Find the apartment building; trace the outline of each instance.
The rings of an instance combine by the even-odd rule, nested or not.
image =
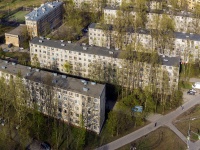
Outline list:
[[[42,5],[38,8],[36,8],[31,12],[25,16],[25,23],[30,36],[32,37],[39,36],[43,36],[48,34],[49,33],[54,29],[58,27],[62,24],[62,23],[63,3],[58,1],[54,1],[52,2],[48,2],[44,4],[40,4]]]
[[[75,7],[78,8],[84,7],[87,8],[88,11],[94,11],[95,10],[100,11],[101,10],[103,5],[105,5],[106,1],[105,3],[106,0],[73,0]]]
[[[154,20],[160,20],[164,14],[171,18],[174,22],[175,26],[175,31],[180,32],[197,33],[199,32],[199,28],[198,24],[200,23],[200,19],[199,18],[195,18],[190,12],[177,12],[176,14],[172,15],[170,11],[165,11],[161,10],[157,11],[151,10],[147,13],[147,18],[146,27],[144,28],[151,29],[155,29],[156,25],[155,26],[156,21]],[[104,23],[107,24],[114,24],[115,21],[117,17],[117,12],[120,11],[119,7],[112,7],[108,6],[104,8]],[[134,11],[132,11],[129,17],[131,17],[135,18],[136,16],[136,12]]]
[[[143,88],[150,84],[149,73],[150,73],[147,68],[153,68],[159,70],[164,66],[161,62],[165,63],[169,61],[175,63],[169,63],[169,66],[174,73],[170,74],[170,78],[169,80],[173,82],[169,87],[178,88],[179,69],[180,57],[169,57],[169,59],[164,58],[163,56],[159,56],[159,61],[157,66],[153,67],[150,63],[141,61],[141,63],[135,59],[133,61],[136,66],[134,66],[132,61],[121,57],[124,51],[117,50],[109,47],[105,48],[101,47],[85,45],[85,44],[81,45],[72,43],[70,41],[66,42],[62,41],[56,41],[48,39],[40,38],[35,38],[30,41],[30,52],[31,62],[34,63],[34,58],[37,57],[41,67],[48,68],[52,69],[52,67],[62,72],[66,72],[65,67],[66,62],[71,65],[71,71],[67,73],[70,73],[76,75],[93,79],[112,83],[114,82],[120,85],[127,87],[139,87]],[[159,75],[169,70],[165,69],[160,71]],[[141,78],[134,79],[136,73]],[[158,79],[157,83],[161,83],[163,81]],[[123,73],[126,69],[127,74]],[[140,72],[137,70],[141,70]],[[127,81],[130,80],[130,82]]]
[[[200,48],[199,50],[200,44],[200,35],[196,34],[188,33],[174,32],[173,36],[171,34],[171,39],[169,38],[166,45],[162,46],[161,43],[162,38],[159,38],[156,43],[153,32],[154,31],[156,30],[148,30],[142,29],[136,32],[132,29],[127,29],[127,31],[126,32],[122,34],[118,34],[117,31],[114,31],[112,25],[106,25],[107,27],[104,27],[105,25],[103,25],[92,23],[89,27],[89,33],[88,31],[89,39],[89,45],[93,45],[103,47],[113,47],[116,49],[125,49],[128,45],[132,44],[132,47],[135,47],[139,45],[143,47],[143,51],[146,50],[146,52],[150,52],[155,49],[157,49],[159,54],[164,54],[168,56],[177,57],[175,56],[180,56],[183,62],[193,61],[198,60],[200,59]]]
[[[27,106],[32,108],[33,104],[37,104],[38,110],[43,113],[50,116],[55,117],[71,124],[82,127],[84,122],[84,125],[87,129],[95,132],[98,134],[100,133],[103,123],[105,119],[105,99],[106,101],[105,92],[105,85],[80,79],[69,77],[68,76],[50,72],[17,64],[2,60],[0,60],[0,76],[5,78],[8,81],[11,77],[14,78],[20,74],[20,76],[27,89],[30,94],[30,100],[27,101]]]
[[[107,6],[115,7],[119,7],[123,5],[123,4],[127,4],[132,5],[134,6],[135,0],[107,0],[106,2]],[[148,1],[146,2],[146,6],[150,9],[161,9],[162,7],[162,2],[160,1],[155,1],[151,0],[153,1]],[[165,2],[164,0],[162,1]]]

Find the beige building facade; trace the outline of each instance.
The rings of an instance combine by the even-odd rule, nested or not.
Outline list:
[[[151,11],[147,13],[147,21],[145,25],[145,28],[148,29],[154,29],[156,28],[156,24],[154,24],[158,21],[165,15],[170,18],[171,18],[174,23],[175,27],[175,31],[179,32],[198,33],[200,29],[198,25],[200,23],[200,19],[199,18],[195,18],[190,12],[178,12],[174,15],[171,15],[169,11],[165,11],[161,10],[162,11],[157,11],[151,10]],[[104,23],[107,24],[114,24],[116,21],[117,23],[118,12],[120,12],[120,9],[116,7],[112,7],[108,6],[104,8]],[[129,17],[135,18],[137,13],[137,12],[132,11],[129,15]]]
[[[40,66],[46,68],[59,70],[61,72],[66,72],[65,65],[66,63],[71,66],[68,73],[97,80],[113,83],[116,78],[119,85],[127,86],[132,87],[139,87],[144,88],[149,85],[151,81],[149,80],[150,73],[149,69],[153,68],[161,71],[158,71],[158,84],[162,83],[161,75],[165,72],[170,72],[166,69],[162,70],[161,68],[164,66],[170,67],[172,72],[169,77],[170,85],[168,86],[176,89],[178,88],[179,70],[180,58],[176,57],[158,56],[160,61],[157,66],[153,67],[147,62],[141,62],[134,60],[134,64],[137,66],[131,65],[130,61],[120,57],[124,53],[122,51],[111,48],[106,48],[94,46],[89,46],[84,44],[80,46],[80,45],[69,42],[58,41],[54,41],[46,39],[34,38],[30,43],[30,48],[31,62],[34,63],[34,58],[37,57]],[[128,68],[126,76],[124,72],[125,68]],[[135,80],[136,75],[141,77],[136,79]],[[136,70],[142,70],[139,72]]]
[[[53,30],[58,27],[62,24],[63,2],[54,1],[52,2],[48,2],[44,4],[40,4],[42,5],[38,8],[36,8],[31,12],[25,16],[25,23],[30,36],[32,37],[39,36],[44,36],[51,32]]]
[[[34,68],[28,67],[2,60],[0,60],[0,66],[1,64],[0,73],[0,77],[4,77],[7,82],[11,78],[9,77],[16,78],[20,72],[23,83],[26,85],[27,90],[30,94],[30,99],[26,105],[33,109],[33,104],[37,104],[38,110],[43,113],[59,119],[74,125],[87,128],[87,129],[99,134],[103,125],[105,118],[105,104],[106,100],[105,91],[106,90],[105,85],[80,79],[69,77],[65,75],[49,72]]]
[[[21,24],[20,26],[19,26],[7,33],[5,33],[5,41],[7,45],[10,44],[14,45],[12,46],[20,47],[22,46],[22,42],[25,40],[26,40],[24,35],[22,34],[26,34],[23,32],[26,32],[26,25]]]
[[[170,39],[167,41],[168,45],[167,43],[163,49],[161,43],[161,41],[155,41],[153,33],[152,33],[148,30],[142,29],[136,32],[133,30],[129,29],[129,31],[119,35],[116,31],[112,30],[112,26],[108,25],[108,27],[106,28],[101,28],[101,25],[99,24],[92,23],[89,27],[89,33],[88,31],[89,39],[89,45],[93,45],[103,47],[112,47],[116,49],[121,49],[125,50],[128,45],[132,45],[132,47],[142,46],[143,47],[143,51],[148,52],[152,52],[150,51],[157,49],[159,54],[163,54],[169,56],[175,57],[180,56],[182,60],[182,62],[196,61],[200,59],[200,35],[188,33],[174,32]],[[108,29],[110,30],[105,30]]]

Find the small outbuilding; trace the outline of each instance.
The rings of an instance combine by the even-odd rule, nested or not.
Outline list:
[[[26,36],[26,25],[24,24],[20,24],[19,26],[7,33],[5,33],[5,40],[7,45],[12,44],[12,45],[17,47],[21,47],[24,41],[25,40],[29,37]]]

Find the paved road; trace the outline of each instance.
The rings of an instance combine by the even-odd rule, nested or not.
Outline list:
[[[187,143],[187,139],[186,138],[172,123],[173,119],[174,120],[181,114],[197,104],[199,104],[200,102],[200,94],[198,94],[194,96],[190,95],[190,100],[186,102],[183,106],[184,106],[184,110],[180,107],[170,113],[160,117],[156,120],[148,125],[127,135],[112,142],[97,148],[97,150],[113,150],[121,147],[151,132],[162,126],[167,126],[173,131],[186,143]],[[192,150],[200,150],[200,141],[198,141],[194,143],[190,142],[189,145],[189,149]],[[157,126],[155,128],[155,122],[157,122]]]

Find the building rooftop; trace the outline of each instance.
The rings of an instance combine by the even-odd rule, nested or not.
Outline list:
[[[14,75],[21,75],[22,77],[23,78],[36,82],[45,84],[45,82],[44,82],[46,78],[50,79],[52,79],[48,82],[55,87],[57,87],[66,90],[75,92],[81,94],[89,96],[96,98],[99,98],[101,95],[105,87],[105,84],[101,84],[84,80],[75,78],[69,77],[68,76],[50,72],[38,69],[25,66],[19,64],[13,63],[3,60],[0,59],[0,72],[3,72],[8,73]]]
[[[196,41],[200,41],[200,34],[189,33],[179,32],[174,32],[174,38],[186,40],[188,39],[189,40]],[[145,34],[150,35],[150,30],[146,29],[140,29],[140,30],[136,32],[140,34]],[[100,29],[104,29],[98,25],[99,24],[93,23],[89,25],[89,28]],[[134,29],[132,28],[127,28],[127,30],[125,31],[133,33],[134,31]],[[109,27],[106,28],[111,30],[112,29],[113,29],[112,25],[105,25]],[[156,31],[155,29],[154,31]]]
[[[36,21],[40,19],[46,15],[50,12],[58,7],[63,4],[62,2],[54,1],[52,2],[48,2],[44,4],[40,4],[42,5],[38,8],[36,8],[31,12],[25,16],[25,19],[28,20]]]
[[[78,44],[74,43],[63,42],[54,40],[48,40],[44,38],[34,37],[30,42],[30,44],[35,44],[43,46],[46,46],[54,48],[67,50],[72,51],[80,52],[82,53],[98,55],[103,56],[111,57],[116,58],[120,58],[121,54],[125,51],[120,50],[116,50],[113,48],[107,49],[109,48],[94,46],[90,46],[88,45],[82,46]],[[176,63],[180,63],[180,58],[178,57],[169,57],[169,61],[171,61],[170,63],[166,63],[163,65],[173,65],[171,66],[178,64]],[[163,58],[162,55],[160,56],[161,60],[163,60],[167,58]],[[83,49],[84,47],[88,49],[85,50]],[[64,46],[60,45],[63,44]]]
[[[26,29],[26,25],[22,24],[19,25],[19,26],[12,30],[5,34],[19,35],[22,35],[24,29]]]
[[[110,57],[117,58],[119,57],[120,51],[113,48],[108,49],[108,48],[94,46],[84,45],[74,43],[64,42],[63,40],[63,42],[56,40],[48,40],[44,38],[34,37],[30,42],[30,44],[34,44],[41,45],[45,46],[52,47],[65,50],[74,51],[89,54],[99,55],[104,56]]]
[[[195,17],[191,12],[181,11],[179,12],[177,12],[173,14],[175,16],[179,16],[188,17],[195,18]],[[154,10],[152,9],[148,11],[148,13],[163,14],[165,14],[172,15],[172,12],[169,10]],[[110,10],[114,10],[115,11],[120,10],[120,7],[111,6],[107,6],[103,9],[109,11]],[[131,7],[130,6],[129,11],[131,8],[132,12],[136,12],[133,7]]]

